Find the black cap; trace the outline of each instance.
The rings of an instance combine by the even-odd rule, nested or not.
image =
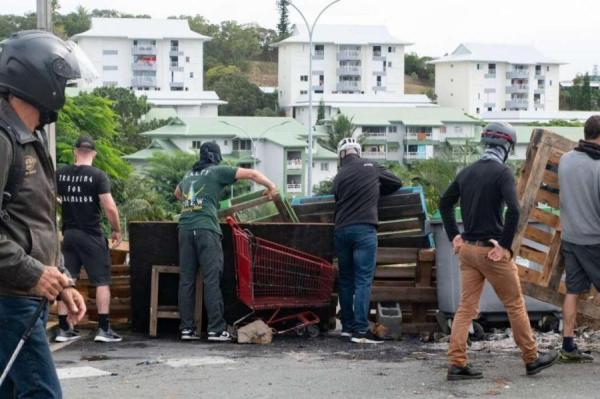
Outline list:
[[[75,146],[75,148],[82,149],[95,150],[95,144],[94,139],[88,136],[82,136],[76,141]]]

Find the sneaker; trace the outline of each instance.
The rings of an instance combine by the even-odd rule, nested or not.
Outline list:
[[[104,330],[100,328],[97,331],[96,335],[94,339],[95,342],[106,342],[104,343],[120,342],[122,341],[122,337],[117,334],[109,327],[108,330]]]
[[[350,340],[355,343],[368,344],[379,344],[384,342],[385,341],[381,338],[377,336],[370,331],[365,332],[367,333],[357,333],[353,334]]]
[[[340,337],[345,338],[351,338],[352,336],[352,332],[344,331],[343,330],[340,334]]]
[[[579,350],[576,346],[573,351],[569,352],[561,348],[558,353],[559,353],[559,361],[562,363],[588,363],[593,362],[593,358],[589,352],[583,352]]]
[[[200,335],[198,335],[195,329],[190,329],[189,328],[181,330],[180,335],[180,339],[183,340],[199,340],[201,339]]]
[[[208,340],[211,341],[228,342],[232,340],[232,338],[228,331],[223,331],[219,333],[215,332],[209,332],[208,335]]]
[[[529,376],[537,374],[543,370],[550,367],[557,362],[559,356],[557,352],[553,350],[544,353],[540,353],[537,359],[533,362],[526,364],[526,374]]]
[[[67,342],[76,340],[80,338],[81,337],[78,330],[71,328],[67,330],[59,329],[58,333],[55,338],[55,342]]]
[[[462,367],[455,365],[449,365],[448,367],[447,380],[450,381],[467,380],[478,379],[482,379],[483,375],[481,371],[474,368],[471,364],[467,364],[466,366]]]

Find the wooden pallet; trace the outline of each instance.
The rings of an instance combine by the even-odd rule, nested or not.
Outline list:
[[[221,222],[225,222],[226,218],[230,216],[234,218],[238,223],[267,222],[298,223],[298,219],[286,198],[279,195],[279,194],[270,199],[260,191],[231,199],[231,207],[219,211],[219,218]],[[255,213],[260,213],[262,217],[256,217]],[[258,211],[260,207],[263,207],[262,212]],[[271,208],[264,209],[270,205],[272,204]],[[264,214],[266,210],[267,215]]]
[[[524,294],[561,307],[566,291],[563,279],[565,265],[561,252],[561,232],[560,217],[558,213],[559,199],[558,164],[563,154],[573,149],[578,144],[549,131],[534,128],[527,152],[527,159],[522,169],[517,188],[521,209],[520,218],[516,235],[512,248],[514,253],[529,262],[529,266],[517,263],[522,287]],[[578,311],[583,316],[600,320],[600,297],[594,289],[589,294],[581,295],[578,301]]]
[[[373,306],[378,302],[400,302],[402,312],[404,333],[413,334],[436,331],[438,327],[435,320],[435,312],[437,308],[437,297],[435,273],[435,250],[430,249],[431,243],[427,226],[427,215],[422,203],[421,193],[407,189],[391,195],[381,197],[378,208],[379,215],[377,267],[373,283],[371,301]],[[335,204],[332,197],[318,197],[301,204],[294,205],[294,210],[301,222],[310,223],[332,223]]]

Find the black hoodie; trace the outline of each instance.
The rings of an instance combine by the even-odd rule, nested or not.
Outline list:
[[[389,195],[403,186],[400,179],[384,167],[372,161],[362,159],[356,155],[352,154],[345,157],[342,161],[342,165],[334,179],[333,186],[333,193],[335,197],[335,228],[338,229],[345,226],[356,224],[365,224],[378,225],[378,202],[381,195]]]

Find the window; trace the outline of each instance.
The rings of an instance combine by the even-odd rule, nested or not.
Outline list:
[[[134,47],[135,46],[139,43],[138,42],[137,40],[133,40]]]
[[[549,66],[547,66],[546,69],[547,72],[549,72]]]
[[[320,44],[318,44],[314,46],[315,50],[315,52],[323,52],[324,50],[324,45]]]
[[[202,142],[198,140],[194,140],[193,142],[192,140],[192,146],[191,144],[192,149],[200,149]]]
[[[188,56],[186,56],[186,63],[189,63],[190,61],[190,57]]]
[[[179,43],[178,40],[171,40],[171,47],[178,47]]]
[[[194,78],[194,72],[190,72],[190,78]]]
[[[476,109],[476,113],[479,114],[480,113],[480,109],[478,106]]]
[[[478,64],[480,63],[476,64],[476,69],[479,70],[480,70],[480,64]]]
[[[118,54],[118,50],[103,50],[103,55],[116,55]]]
[[[118,66],[110,65],[105,65],[104,67],[103,65],[103,70],[108,71],[118,70]]]
[[[549,86],[552,86],[552,80],[549,81]]]
[[[233,150],[239,150],[248,151],[252,149],[252,144],[251,140],[245,139],[234,139],[232,142],[233,146]]]
[[[390,126],[388,129],[389,132],[392,133],[397,133],[397,126]]]
[[[224,140],[224,146],[228,146],[228,140]]]
[[[392,68],[392,62],[391,61],[387,61],[389,62],[387,63],[389,68]]]
[[[382,81],[381,76],[378,76],[376,77],[377,79],[376,83],[377,87],[381,87],[382,85]]]
[[[454,132],[457,133],[462,133],[463,129],[462,130],[462,126],[455,126],[454,128]]]
[[[327,162],[321,162],[320,167],[321,171],[328,171],[329,169],[329,163]]]
[[[388,49],[388,53],[391,53],[395,52],[395,47],[389,46]]]
[[[307,90],[300,90],[300,95],[305,95],[309,92]]]
[[[490,113],[492,111],[492,107],[488,107],[487,109]]]
[[[178,56],[170,56],[170,66],[175,67],[179,66],[178,65]]]
[[[441,126],[440,129],[440,133],[444,133],[445,135],[447,128],[446,130],[446,126]]]
[[[300,81],[302,81],[307,82],[308,80],[308,76],[306,75],[301,75],[300,77]]]

